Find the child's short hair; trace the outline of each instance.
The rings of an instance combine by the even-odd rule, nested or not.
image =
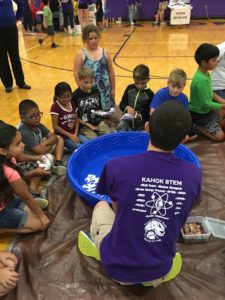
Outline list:
[[[72,95],[72,90],[70,85],[68,83],[64,82],[60,82],[55,86],[54,95],[54,102],[58,96],[59,97],[66,92],[69,92],[67,91],[71,92]]]
[[[201,44],[197,49],[195,53],[195,60],[199,66],[200,65],[201,65],[202,60],[205,60],[203,61],[208,62],[210,59],[215,58],[219,56],[219,48],[212,44],[203,43],[205,44]]]
[[[19,114],[22,115],[26,115],[28,111],[29,111],[34,108],[37,108],[38,106],[34,101],[29,99],[24,99],[26,100],[21,101],[19,105]]]
[[[186,84],[187,77],[186,73],[181,69],[177,68],[172,71],[171,72],[169,76],[168,82],[174,84],[176,86],[180,87],[184,87]]]
[[[83,42],[86,42],[88,40],[89,36],[89,35],[91,32],[95,32],[99,38],[100,36],[100,31],[98,27],[92,24],[88,24],[90,25],[87,25],[83,28],[82,33],[82,38]]]
[[[42,0],[43,4],[46,5],[49,3],[49,0]]]
[[[93,70],[89,67],[84,65],[84,66],[81,67],[78,74],[80,80],[82,80],[88,78],[94,78],[94,74]]]
[[[150,136],[152,145],[166,151],[171,151],[175,149],[182,141],[188,133],[191,127],[191,116],[188,110],[182,105],[175,101],[168,101],[159,106],[153,113],[150,118],[149,124],[150,128]]]
[[[141,81],[149,79],[150,75],[150,70],[146,65],[142,64],[141,64],[137,66],[136,66],[133,71],[133,79],[137,81]]]

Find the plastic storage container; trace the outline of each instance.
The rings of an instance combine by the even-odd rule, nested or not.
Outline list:
[[[188,217],[186,224],[193,223],[199,223],[201,224],[203,228],[205,233],[203,234],[196,234],[190,235],[184,234],[183,227],[181,230],[182,237],[185,243],[206,242],[207,242],[211,234],[215,237],[221,238],[225,239],[225,221],[218,219],[208,217],[198,216],[194,216],[192,217]]]
[[[183,228],[181,229],[181,233],[184,241],[185,243],[202,242],[207,242],[211,234],[211,231],[206,222],[205,218],[201,216],[195,216],[191,217],[188,217],[186,224],[193,223],[199,223],[201,224],[203,228],[205,233],[203,234],[195,234],[189,235],[184,233]]]

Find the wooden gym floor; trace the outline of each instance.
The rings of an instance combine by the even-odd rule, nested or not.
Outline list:
[[[197,67],[193,57],[196,48],[202,43],[206,42],[216,44],[223,42],[225,35],[225,22],[222,20],[198,20],[192,22],[190,26],[174,27],[167,26],[153,27],[150,22],[142,22],[138,27],[131,27],[124,23],[121,25],[114,24],[107,32],[102,32],[100,46],[107,48],[113,60],[116,77],[116,102],[119,103],[126,86],[132,82],[132,70],[137,64],[144,63],[150,67],[151,75],[151,80],[149,85],[154,92],[166,85],[168,75],[171,70],[177,67],[183,68],[186,72],[188,76],[188,82],[184,92],[189,96],[190,81]],[[82,41],[80,36],[74,37],[66,36],[62,33],[56,35],[56,41],[61,47],[54,49],[50,49],[50,41],[48,38],[42,47],[38,45],[36,36],[23,36],[20,25],[20,54],[23,66],[26,82],[32,86],[32,89],[28,91],[19,89],[15,86],[12,93],[6,94],[2,85],[0,85],[0,119],[13,125],[17,125],[19,121],[18,114],[18,105],[21,100],[29,98],[37,102],[44,115],[42,121],[47,126],[51,129],[51,124],[49,111],[53,100],[53,91],[56,84],[61,81],[67,81],[75,90],[76,86],[73,75],[73,63],[75,54],[83,45]]]

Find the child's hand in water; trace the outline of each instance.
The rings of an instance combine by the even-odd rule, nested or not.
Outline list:
[[[44,213],[43,215],[40,219],[40,220],[42,224],[42,230],[46,229],[49,225],[50,220],[49,219]]]

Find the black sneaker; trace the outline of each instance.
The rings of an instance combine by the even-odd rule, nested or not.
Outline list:
[[[51,48],[55,48],[59,47],[59,45],[54,43],[52,43]]]
[[[27,84],[22,84],[24,85],[19,85],[17,86],[21,89],[28,89],[26,90],[31,89],[31,86]]]
[[[59,176],[61,176],[66,174],[66,168],[67,167],[63,166],[62,161],[59,161],[59,160],[55,162],[55,164],[52,169],[54,173],[55,173]]]
[[[43,43],[43,39],[39,38],[38,41],[38,42],[41,46]]]
[[[11,93],[12,91],[12,87],[6,87],[5,90],[6,93]]]

